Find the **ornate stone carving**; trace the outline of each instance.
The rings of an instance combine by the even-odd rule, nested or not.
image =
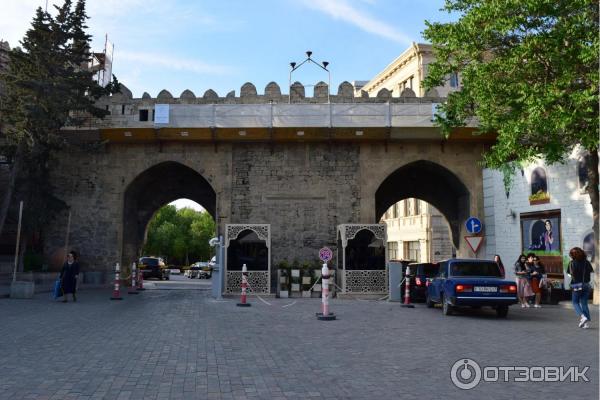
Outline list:
[[[230,240],[235,240],[243,230],[250,230],[256,233],[259,239],[265,241],[268,248],[270,246],[269,239],[269,224],[231,224],[227,225],[227,229],[226,242],[225,244],[228,248]]]
[[[269,271],[249,271],[248,274],[249,294],[270,294],[270,286]],[[241,271],[227,271],[225,293],[241,293],[241,281],[242,275]]]
[[[383,224],[344,224],[339,226],[338,230],[340,231],[342,241],[342,245],[344,248],[347,247],[348,240],[354,239],[358,232],[365,229],[371,231],[377,239],[381,239],[384,244],[386,240],[385,225]]]
[[[346,292],[353,293],[380,293],[382,294],[387,293],[387,270],[350,270],[345,272]]]

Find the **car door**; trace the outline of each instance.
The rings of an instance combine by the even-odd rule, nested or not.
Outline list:
[[[429,289],[429,293],[433,301],[439,302],[443,286],[445,281],[447,277],[447,262],[441,262],[438,274],[431,281]]]

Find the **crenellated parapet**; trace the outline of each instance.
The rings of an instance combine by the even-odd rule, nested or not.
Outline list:
[[[414,92],[409,89],[403,91],[400,98],[394,98],[389,90],[382,89],[373,97],[369,97],[367,93],[363,91],[356,95],[352,84],[346,81],[339,85],[336,92],[329,92],[327,83],[319,82],[312,87],[312,93],[308,93],[307,88],[299,82],[294,82],[289,89],[290,94],[283,94],[279,85],[274,82],[268,83],[261,94],[252,82],[247,82],[241,86],[238,97],[234,90],[220,97],[213,89],[206,90],[201,96],[197,96],[192,90],[186,89],[177,97],[164,88],[154,98],[146,92],[139,98],[134,98],[130,90],[122,84],[121,93],[114,95],[107,99],[100,100],[104,104],[131,104],[142,103],[146,105],[153,104],[256,104],[279,103],[303,103],[307,104],[316,103],[368,103],[397,102],[424,103],[439,102],[440,100],[435,96],[417,98]],[[438,94],[432,91],[432,95]]]

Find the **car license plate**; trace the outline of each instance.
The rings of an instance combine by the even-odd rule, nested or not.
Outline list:
[[[497,287],[478,286],[474,286],[474,291],[479,292],[496,292],[498,291]]]

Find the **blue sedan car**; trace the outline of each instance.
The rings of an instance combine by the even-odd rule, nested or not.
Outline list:
[[[452,260],[441,261],[438,275],[428,281],[426,303],[431,309],[436,303],[442,305],[443,315],[450,315],[456,309],[460,307],[491,307],[495,309],[499,317],[507,317],[509,306],[517,303],[517,288],[515,282],[504,280],[497,264],[490,260],[466,259],[450,259]]]

